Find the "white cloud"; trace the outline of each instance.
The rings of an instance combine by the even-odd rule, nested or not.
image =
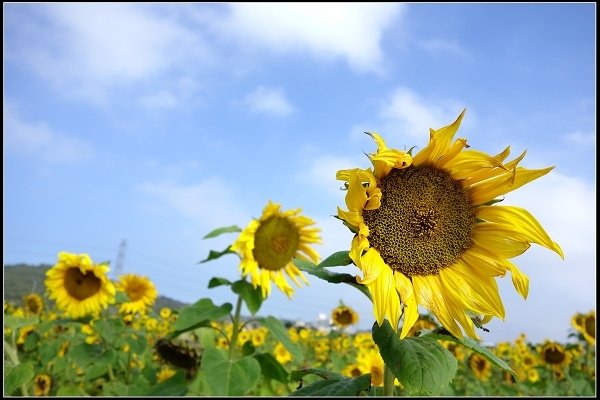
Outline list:
[[[383,122],[385,132],[379,132],[386,137],[393,136],[397,138],[418,137],[428,140],[429,136],[429,128],[437,129],[450,124],[455,121],[462,110],[466,107],[466,103],[451,99],[427,99],[407,87],[398,87],[383,103],[379,115]],[[461,126],[461,130],[474,125],[475,120],[472,111],[467,110]]]
[[[75,163],[84,161],[93,157],[93,149],[91,145],[84,141],[60,132],[56,132],[43,122],[29,122],[23,120],[12,106],[6,105],[4,108],[4,142],[10,150],[24,154],[27,154],[45,161],[57,163]]]
[[[589,146],[594,145],[596,141],[596,137],[595,133],[591,132],[585,133],[587,132],[578,131],[572,132],[564,136],[564,140],[569,143],[580,146]]]
[[[110,89],[139,82],[167,71],[175,66],[202,56],[206,60],[206,48],[198,34],[171,20],[155,6],[117,3],[104,4],[60,3],[35,7],[36,15],[27,17],[27,23],[20,26],[16,37],[9,44],[12,50],[10,54],[25,62],[34,72],[68,94],[82,97],[95,102],[105,102]]]
[[[138,186],[138,190],[158,198],[184,216],[202,221],[204,226],[222,226],[239,223],[248,219],[247,215],[242,209],[230,184],[218,177],[210,177],[197,184],[185,185],[169,181],[144,183]]]
[[[303,3],[268,4],[264,3],[245,4],[241,3],[229,4],[231,11],[231,17],[221,25],[222,32],[229,32],[244,42],[281,52],[307,51],[317,56],[329,59],[340,57],[346,59],[350,66],[360,71],[379,71],[384,57],[380,44],[383,33],[402,13],[404,6],[400,4],[393,4]]]
[[[260,86],[252,92],[247,94],[242,102],[252,111],[256,113],[263,113],[278,116],[286,116],[291,114],[294,112],[294,108],[286,98],[282,89],[280,88],[271,88]]]
[[[341,196],[343,201],[344,193],[340,189],[344,183],[335,179],[337,170],[355,168],[360,165],[348,158],[340,157],[332,155],[322,155],[314,159],[309,167],[296,175],[296,178],[300,181],[312,185],[316,185],[325,189],[331,194],[335,196]],[[367,161],[365,156],[365,162]]]

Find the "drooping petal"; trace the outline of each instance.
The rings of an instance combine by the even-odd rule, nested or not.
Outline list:
[[[381,265],[377,268],[379,272],[376,279],[373,280],[369,279],[369,283],[366,284],[371,294],[373,302],[373,308],[377,322],[381,326],[389,309],[390,302],[399,302],[394,285],[393,271],[381,260]],[[371,248],[365,257],[371,252],[376,250]],[[360,283],[365,283],[363,279]],[[398,327],[393,327],[395,331]]]
[[[439,279],[439,275],[434,275],[420,276],[416,275],[412,277],[412,281],[415,295],[419,304],[430,310],[445,328],[456,337],[462,337],[462,333],[460,328],[452,316],[447,307],[447,303],[443,294],[443,287]]]
[[[404,305],[403,314],[404,312],[404,319],[400,337],[402,339],[406,336],[417,321],[419,317],[417,300],[414,294],[413,286],[411,280],[399,271],[395,271],[394,274],[395,282],[395,286],[401,301]]]
[[[529,289],[529,280],[528,276],[523,273],[513,264],[509,261],[505,259],[505,264],[508,270],[510,270],[513,284],[518,293],[525,299],[527,298]]]
[[[363,273],[363,277],[356,276],[357,283],[368,285],[375,281],[379,278],[381,273],[385,270],[391,270],[385,263],[376,249],[371,247],[367,251],[362,257],[360,261],[360,268]]]
[[[366,190],[360,181],[357,175],[355,174],[350,176],[349,185],[347,193],[345,197],[346,204],[349,211],[362,211],[367,200]]]
[[[533,243],[537,243],[554,251],[564,259],[564,255],[559,245],[551,239],[538,221],[526,210],[522,208],[513,206],[483,206],[476,209],[476,216],[481,219],[511,228],[516,231],[522,234]]]

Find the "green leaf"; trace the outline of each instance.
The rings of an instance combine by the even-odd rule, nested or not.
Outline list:
[[[216,306],[210,299],[204,298],[199,300],[195,303],[189,306],[184,307],[179,310],[179,315],[175,325],[175,332],[170,336],[175,337],[182,333],[196,328],[202,326],[208,326],[211,321],[217,320],[229,314],[233,307],[230,303],[226,303],[220,306]]]
[[[294,360],[299,361],[303,358],[303,354],[301,349],[299,345],[292,342],[285,327],[282,322],[271,316],[264,318],[260,318],[259,321],[266,327],[267,327],[276,340],[282,343],[285,348],[292,354]]]
[[[188,389],[185,380],[185,373],[182,371],[178,371],[177,373],[167,380],[152,387],[149,390],[145,395],[148,396],[157,396],[161,397],[174,396],[182,396],[186,394]]]
[[[252,284],[243,279],[237,281],[232,284],[232,291],[237,294],[241,296],[245,303],[252,316],[254,316],[260,308],[263,301],[262,292],[259,285],[255,289]]]
[[[489,350],[482,346],[476,341],[470,337],[456,338],[442,327],[423,334],[419,337],[426,337],[438,340],[446,340],[461,344],[475,352],[485,357],[493,363],[505,370],[509,371],[517,379],[517,373],[503,360]]]
[[[77,345],[73,346],[69,349],[69,353],[70,358],[82,368],[93,362],[95,362],[100,359],[103,353],[102,347],[98,345],[94,345],[86,343],[80,343]]]
[[[122,335],[123,331],[124,325],[121,319],[114,319],[110,320],[104,319],[99,319],[94,323],[94,328],[105,341],[112,344],[118,337]]]
[[[224,278],[218,277],[214,277],[209,281],[208,288],[212,288],[224,285],[231,285],[231,282],[228,280]]]
[[[259,354],[254,354],[253,357],[259,362],[262,376],[266,379],[271,380],[275,380],[284,383],[288,382],[288,373],[285,369],[276,359],[272,354],[268,353],[261,353]]]
[[[242,396],[252,389],[258,383],[260,376],[260,366],[258,361],[252,357],[244,357],[236,361],[229,361],[222,350],[215,348],[210,348],[203,353],[202,362],[202,367],[205,377],[205,382],[210,390],[211,394],[217,396]]]
[[[57,389],[56,397],[62,397],[83,396],[84,394],[81,389],[74,387],[64,386],[62,386]]]
[[[398,334],[394,332],[388,321],[385,319],[381,328],[376,321],[373,326],[373,339],[379,348],[380,353],[385,363],[393,372],[395,376],[411,394],[424,395],[437,395],[443,392],[446,386],[451,382],[457,371],[457,362],[453,355],[442,346],[434,338],[418,337],[411,337],[400,340]]]
[[[367,374],[354,378],[344,378],[340,380],[324,380],[313,383],[305,387],[299,389],[290,394],[290,396],[357,396],[360,392],[369,390],[371,382],[371,374]]]
[[[319,264],[318,267],[323,267],[344,266],[349,265],[353,263],[349,256],[349,251],[338,251],[340,252],[333,253]]]
[[[231,248],[229,247],[228,246],[225,250],[221,251],[210,250],[207,258],[198,262],[198,264],[203,263],[219,258],[224,255],[229,254],[237,254],[229,249]]]
[[[310,274],[318,277],[331,283],[346,283],[356,288],[364,294],[370,299],[372,298],[366,286],[356,282],[355,276],[348,274],[331,272],[326,269],[307,261],[295,258],[293,262],[299,269]]]
[[[17,389],[22,385],[26,385],[32,380],[34,376],[33,367],[31,363],[24,363],[13,367],[11,366],[5,366],[4,377],[4,395],[10,395]]]
[[[241,352],[243,356],[247,356],[251,355],[255,353],[256,349],[251,340],[248,340],[242,344]]]
[[[101,365],[92,365],[86,369],[85,374],[85,379],[89,381],[95,380],[96,379],[106,374],[107,374],[108,369],[108,365],[107,364],[103,364]]]
[[[13,329],[13,330],[27,326],[32,325],[39,323],[39,317],[36,316],[32,317],[23,318],[15,317],[11,315],[4,315],[4,327]]]
[[[212,238],[220,235],[226,233],[241,232],[242,230],[238,226],[234,225],[231,226],[218,228],[210,232],[202,238],[205,239]]]
[[[337,373],[325,369],[311,368],[304,368],[304,369],[292,371],[290,374],[290,381],[298,381],[302,379],[305,375],[312,374],[319,376],[327,380],[339,380],[346,379],[346,377]]]

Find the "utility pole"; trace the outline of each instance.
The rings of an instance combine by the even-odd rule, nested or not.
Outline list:
[[[113,271],[113,278],[116,279],[119,275],[123,274],[124,268],[124,262],[126,246],[126,241],[127,240],[123,239],[120,244],[119,247],[118,254],[114,270]]]

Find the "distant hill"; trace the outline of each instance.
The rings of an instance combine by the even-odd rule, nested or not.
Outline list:
[[[4,265],[4,300],[16,305],[21,305],[23,296],[32,293],[37,293],[41,295],[45,292],[45,287],[44,283],[46,271],[52,267],[52,265],[46,264],[33,265],[23,264]],[[165,296],[159,295],[154,305],[154,309],[157,311],[164,307],[168,307],[172,309],[179,309],[187,304]]]

